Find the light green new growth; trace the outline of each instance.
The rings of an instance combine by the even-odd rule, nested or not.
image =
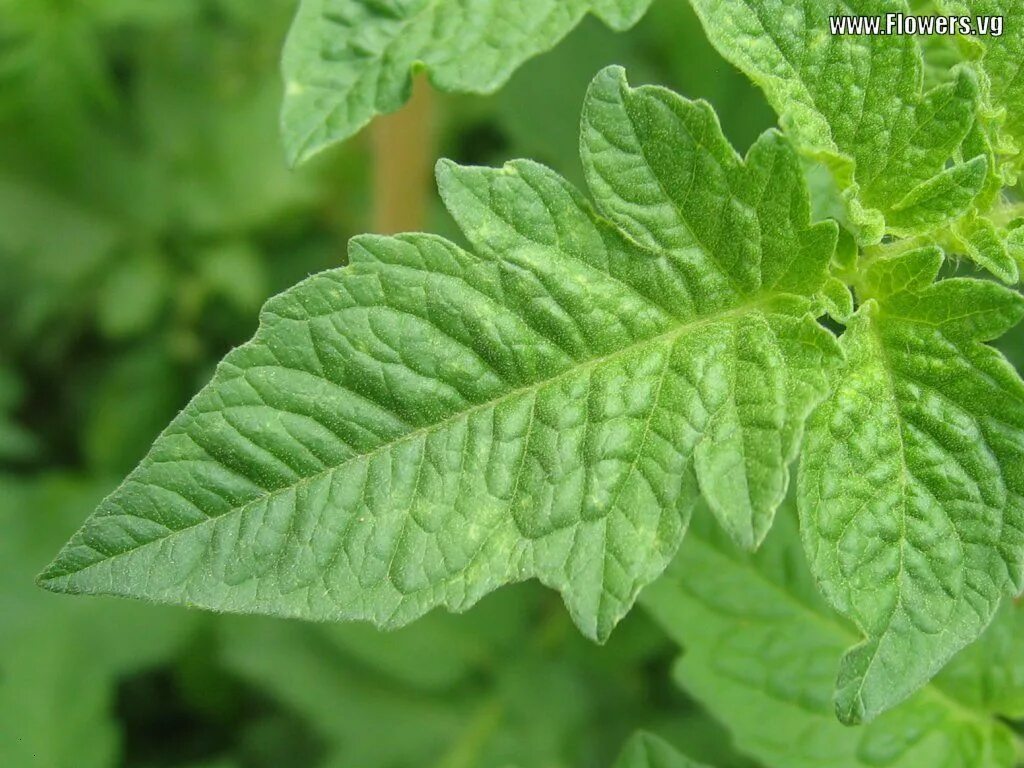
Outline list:
[[[287,155],[292,164],[300,163],[331,144],[351,136],[378,114],[394,112],[409,98],[412,72],[426,71],[434,85],[443,91],[490,93],[500,88],[524,61],[551,48],[578,24],[587,13],[593,13],[615,30],[626,30],[640,19],[652,0],[387,0],[302,0],[285,48],[283,63],[285,94],[282,116],[282,129]]]
[[[535,577],[559,591],[583,633],[601,641],[676,552],[696,498],[703,495],[732,537],[749,548],[761,542],[785,493],[806,417],[826,393],[826,372],[838,356],[836,340],[814,320],[837,234],[833,222],[810,225],[807,195],[796,156],[778,132],[766,132],[742,160],[726,143],[711,107],[653,87],[630,89],[620,68],[599,73],[586,97],[582,133],[584,167],[595,205],[547,168],[519,160],[499,170],[439,164],[439,189],[477,255],[438,237],[420,234],[353,239],[348,267],[317,275],[266,304],[255,339],[227,356],[211,381],[158,439],[148,457],[99,508],[40,578],[54,591],[117,594],[215,609],[318,619],[367,619],[388,627],[404,624],[439,604],[460,611],[503,583]]]
[[[1001,153],[1007,156],[1008,170],[1004,178],[1007,184],[1014,184],[1017,172],[1024,167],[1024,77],[1021,70],[1024,57],[1024,4],[1021,0],[956,0],[942,3],[943,11],[973,16],[1002,17],[1004,26],[1001,35],[976,35],[971,38],[977,47],[986,110],[996,120],[997,130],[994,142]]]
[[[967,3],[954,1],[938,3],[941,12],[974,18],[1001,17],[1004,25],[1001,35],[987,34],[970,37],[942,38],[948,47],[954,44],[971,58],[981,86],[981,98],[977,118],[960,151],[961,156],[985,155],[989,168],[988,179],[972,206],[973,211],[952,224],[947,241],[939,234],[937,242],[990,271],[1005,283],[1016,283],[1024,266],[1024,255],[1019,252],[1005,212],[1001,211],[1003,187],[1015,185],[1024,155],[1024,80],[1020,77],[1020,63],[1024,58],[1024,31],[1020,27],[1024,14],[1024,4],[1019,0],[971,0]]]
[[[744,554],[713,529],[698,511],[681,551],[667,575],[644,591],[640,602],[685,650],[674,671],[679,683],[732,731],[736,747],[768,768],[1008,768],[1017,765],[1014,732],[999,717],[1016,715],[1024,692],[1024,645],[1009,641],[1024,612],[1014,604],[1007,605],[977,645],[955,659],[941,675],[901,705],[856,729],[838,723],[833,712],[832,695],[836,658],[859,634],[823,602],[802,555],[794,513],[784,507],[763,548],[755,555]]]
[[[830,35],[829,17],[909,12],[902,3],[879,0],[851,0],[808,3],[797,0],[691,0],[713,45],[763,89],[787,132],[805,152],[828,163],[836,177],[847,205],[847,215],[862,243],[875,243],[885,234],[909,236],[927,232],[964,214],[984,186],[989,167],[982,152],[957,157],[974,121],[980,93],[973,70],[959,67],[950,80],[923,92],[923,64],[917,44],[911,35]]]
[[[873,262],[863,269],[859,292],[862,303],[840,340],[846,354],[846,370],[838,375],[832,395],[812,416],[803,447],[798,494],[803,538],[813,572],[831,602],[859,626],[868,639],[845,655],[838,674],[837,709],[841,719],[854,722],[873,717],[921,686],[958,650],[976,638],[988,624],[1003,594],[1021,591],[1024,542],[1024,386],[1013,367],[985,342],[1001,336],[1024,316],[1024,299],[1011,290],[986,281],[958,278],[933,283],[943,259],[939,250],[928,248]]]
[[[640,731],[636,733],[627,743],[615,764],[613,768],[708,768],[690,760],[681,754],[671,745],[662,739],[652,734]]]

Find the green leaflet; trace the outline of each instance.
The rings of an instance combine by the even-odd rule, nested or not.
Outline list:
[[[973,16],[1002,16],[1004,25],[1003,32],[999,37],[991,34],[971,36],[981,53],[980,62],[984,99],[988,111],[996,117],[997,131],[996,145],[1001,152],[1008,156],[1010,171],[1006,180],[1009,185],[1013,184],[1024,160],[1024,77],[1021,73],[1021,63],[1024,59],[1024,3],[1019,0],[962,0],[958,2],[943,3],[943,10]]]
[[[644,732],[637,732],[627,743],[613,768],[701,768],[701,766],[680,754],[674,747],[662,739],[652,734]]]
[[[906,236],[925,232],[962,214],[984,185],[988,171],[986,157],[972,155],[950,165],[974,121],[979,92],[977,81],[970,69],[959,69],[953,79],[922,92],[922,57],[912,35],[830,35],[829,17],[839,15],[882,15],[887,12],[908,12],[902,3],[885,0],[856,0],[807,3],[796,0],[691,0],[714,46],[764,90],[787,132],[808,153],[828,160],[844,191],[849,219],[858,229],[861,243],[877,242],[885,233]]]
[[[652,0],[522,0],[513,3],[493,0],[302,0],[285,48],[282,71],[286,85],[281,125],[288,158],[295,165],[333,143],[348,138],[378,114],[395,111],[409,98],[412,72],[425,69],[436,87],[445,91],[489,93],[498,89],[524,61],[555,46],[589,11],[617,30],[627,29],[638,21]]]
[[[1019,267],[1012,250],[1012,244],[1002,232],[989,219],[982,216],[968,215],[957,221],[952,228],[954,248],[956,252],[965,254],[970,260],[988,270],[1005,283],[1014,284],[1019,280]]]
[[[1024,56],[1024,39],[1019,26],[1024,15],[1024,6],[1017,0],[970,0],[970,2],[942,2],[938,4],[942,13],[963,15],[977,19],[984,16],[1002,16],[1004,25],[1001,35],[986,34],[972,37],[969,45],[963,37],[944,37],[945,45],[972,59],[981,84],[981,110],[960,151],[962,157],[985,155],[989,168],[988,179],[972,206],[972,212],[952,224],[948,240],[939,235],[937,242],[988,270],[1004,282],[1014,285],[1019,279],[1022,260],[1014,255],[1014,243],[1004,224],[1006,219],[1002,189],[1015,184],[1023,156],[1020,151],[1024,134],[1024,82],[1020,77],[1020,62]],[[936,38],[918,38],[933,46]]]
[[[1010,228],[1005,241],[1008,253],[1013,257],[1021,268],[1024,268],[1024,225],[1021,221],[1017,221],[1014,228]]]
[[[945,673],[904,703],[864,726],[850,728],[835,721],[832,693],[837,658],[858,634],[822,601],[800,550],[795,515],[784,509],[760,552],[748,556],[729,543],[698,513],[678,557],[667,575],[644,591],[640,602],[686,650],[676,666],[677,681],[732,730],[736,746],[770,768],[1010,768],[1016,764],[1013,732],[987,707],[976,706],[977,692],[988,684],[984,669],[956,658]],[[1005,633],[1020,623],[1016,609],[993,625],[982,643],[995,632]],[[1009,674],[1002,678],[1005,697],[1019,698],[1024,687]]]
[[[1001,336],[1024,315],[1024,298],[996,283],[954,278],[933,284],[942,260],[939,250],[927,248],[870,263],[863,276],[860,308],[840,340],[848,360],[831,396],[811,417],[802,453],[798,493],[804,544],[815,576],[831,602],[863,631],[866,639],[843,658],[837,686],[837,713],[846,722],[867,720],[896,703],[927,681],[955,652],[978,637],[992,617],[1003,594],[1020,590],[1024,539],[1024,383],[1000,353],[982,343]]]
[[[597,209],[552,171],[525,161],[498,170],[439,164],[441,194],[479,255],[427,234],[356,238],[350,248],[350,267],[317,275],[267,303],[255,339],[225,357],[212,381],[169,426],[140,465],[98,509],[39,579],[56,591],[117,594],[221,610],[321,619],[369,619],[384,627],[404,624],[439,604],[460,611],[503,583],[535,577],[559,591],[584,634],[604,640],[644,585],[659,575],[677,548],[699,492],[736,540],[750,547],[761,541],[786,490],[805,417],[825,392],[825,369],[838,353],[834,338],[812,315],[836,240],[834,223],[810,225],[807,198],[796,157],[778,133],[766,132],[742,161],[725,142],[709,107],[652,87],[629,89],[621,69],[609,68],[596,77],[584,109],[584,164]]]

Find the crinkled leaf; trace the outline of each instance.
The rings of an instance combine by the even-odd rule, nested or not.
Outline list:
[[[822,289],[822,299],[826,310],[830,316],[841,322],[847,321],[854,311],[854,298],[848,286],[837,278],[829,278]]]
[[[670,744],[664,740],[652,734],[644,732],[637,732],[627,743],[615,764],[614,768],[701,768],[701,766],[684,756]]]
[[[1016,262],[1019,269],[1024,269],[1024,226],[1018,226],[1010,230],[1007,235],[1005,242],[1007,251]]]
[[[1002,34],[976,34],[971,39],[980,47],[980,70],[983,76],[983,88],[986,105],[995,115],[998,134],[996,142],[1001,152],[1009,157],[1011,168],[1019,170],[1024,162],[1024,75],[1021,70],[1024,58],[1024,3],[1019,0],[955,0],[941,3],[944,12],[951,12],[973,16],[1002,16]],[[1011,183],[1016,174],[1012,169],[1007,180]]]
[[[1019,267],[1012,251],[1012,246],[989,218],[978,216],[966,216],[954,226],[954,234],[962,250],[970,260],[988,270],[1002,281],[1012,284],[1019,280]]]
[[[302,0],[285,48],[282,68],[286,85],[282,127],[287,154],[293,165],[303,161],[328,145],[351,136],[378,114],[396,111],[410,96],[412,71],[426,70],[435,86],[444,91],[487,93],[497,90],[524,61],[554,46],[590,12],[618,31],[632,26],[643,14],[652,0],[522,0],[513,3],[495,0]]]
[[[837,712],[845,722],[867,721],[919,688],[959,649],[976,639],[992,618],[1002,595],[1020,590],[1024,550],[1024,382],[999,352],[984,344],[1008,331],[1024,314],[1024,298],[996,283],[954,278],[932,284],[942,260],[936,249],[924,249],[872,263],[863,278],[863,303],[841,339],[848,361],[829,399],[814,413],[808,428],[800,465],[799,498],[803,537],[812,570],[830,601],[862,630],[866,639],[844,656],[837,685]]]
[[[834,224],[810,225],[806,193],[794,153],[776,132],[765,133],[743,161],[724,141],[710,108],[656,88],[629,89],[619,68],[600,73],[586,99],[584,168],[598,208],[544,167],[520,161],[499,169],[439,165],[440,192],[478,255],[434,236],[361,237],[351,243],[350,266],[314,277],[267,303],[256,338],[228,355],[209,384],[159,438],[145,460],[99,508],[40,579],[56,591],[117,594],[223,610],[322,619],[367,619],[388,627],[408,622],[436,605],[462,610],[502,583],[534,577],[560,591],[582,632],[603,640],[647,582],[659,575],[679,545],[691,507],[701,491],[735,539],[750,547],[761,540],[785,491],[805,417],[824,394],[826,366],[838,352],[834,339],[811,315],[836,240]]]
[[[644,591],[641,603],[686,650],[675,669],[679,683],[731,729],[737,747],[770,768],[1011,768],[1015,765],[1014,732],[985,708],[974,708],[971,694],[961,696],[961,686],[929,684],[906,702],[864,726],[853,728],[838,723],[833,713],[832,692],[837,660],[857,633],[822,601],[800,549],[794,515],[783,511],[761,550],[755,556],[742,553],[697,515],[679,555],[667,575]]]
[[[981,189],[986,177],[986,160],[974,158],[949,166],[974,121],[979,87],[971,71],[961,68],[953,79],[923,92],[922,56],[912,35],[830,35],[829,16],[882,15],[907,8],[886,0],[855,0],[808,3],[797,0],[692,0],[714,46],[761,87],[780,116],[783,126],[808,153],[828,159],[844,190],[850,221],[858,227],[861,242],[875,242],[885,233],[907,235],[925,231],[963,213]]]
[[[938,237],[937,242],[990,271],[1004,282],[1012,284],[1019,280],[1020,260],[1014,257],[1014,243],[1001,224],[1006,218],[1000,208],[1003,204],[1002,188],[1015,184],[1024,155],[1024,82],[1020,63],[1024,54],[1024,39],[1020,27],[1024,6],[1019,0],[954,0],[936,4],[942,13],[964,15],[977,19],[984,17],[1001,17],[1003,26],[1001,35],[989,34],[972,36],[968,45],[963,37],[941,36],[945,46],[955,47],[959,55],[973,60],[980,80],[982,107],[960,150],[961,157],[984,156],[988,165],[987,180],[981,192],[974,201],[971,212],[952,225],[949,239]],[[934,48],[936,38],[928,38]]]

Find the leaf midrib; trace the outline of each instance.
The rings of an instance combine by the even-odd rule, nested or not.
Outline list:
[[[889,631],[898,612],[904,610],[903,578],[905,571],[906,521],[907,514],[905,508],[912,474],[906,460],[906,449],[903,432],[904,426],[901,407],[884,339],[880,335],[880,318],[875,314],[868,314],[865,319],[868,326],[866,332],[884,377],[884,385],[887,391],[889,404],[894,410],[897,418],[896,431],[899,446],[900,478],[899,557],[899,569],[894,580],[897,586],[897,603],[886,620],[884,630],[874,636],[858,627],[863,636],[858,639],[857,648],[861,643],[876,639],[875,647],[861,675],[856,690],[857,701],[862,701],[863,691],[873,666],[878,657],[882,641]],[[843,657],[849,656],[853,649],[848,649]]]
[[[794,294],[779,293],[768,296],[757,294],[747,303],[682,324],[662,333],[625,346],[610,353],[572,365],[554,375],[504,393],[492,399],[452,414],[434,423],[420,427],[379,445],[368,451],[351,456],[336,464],[300,478],[294,482],[271,490],[234,507],[130,548],[96,560],[79,568],[53,573],[54,567],[61,563],[67,550],[83,546],[98,552],[85,541],[72,540],[50,568],[38,577],[39,584],[56,591],[62,591],[66,581],[102,564],[128,556],[145,548],[168,540],[235,514],[240,514],[253,505],[267,502],[281,494],[292,492],[302,486],[327,476],[356,461],[366,460],[402,444],[429,434],[461,419],[468,418],[477,412],[495,407],[506,401],[554,383],[564,378],[627,355],[645,347],[668,341],[674,342],[690,331],[758,311],[772,299]],[[130,475],[110,496],[114,496],[129,483],[142,483]],[[117,517],[122,515],[109,514],[102,517]],[[143,468],[150,462],[146,461],[139,468]]]

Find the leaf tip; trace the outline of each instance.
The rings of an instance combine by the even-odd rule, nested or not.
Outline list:
[[[289,134],[291,127],[282,121],[282,142],[284,150],[285,162],[289,170],[296,170],[326,149],[332,142],[317,141],[312,139],[294,141]]]
[[[858,699],[844,700],[837,698],[834,703],[836,717],[842,725],[852,727],[864,724],[864,711],[863,702]]]
[[[69,587],[69,582],[65,577],[66,575],[60,567],[60,557],[35,576],[34,582],[36,586],[51,592],[60,593],[70,593],[76,591]]]
[[[584,102],[585,108],[595,98],[604,93],[617,94],[630,88],[625,69],[622,65],[613,64],[604,67],[593,77],[587,90],[587,94]]]
[[[458,168],[458,164],[454,161],[448,158],[440,158],[435,162],[434,173],[436,182],[439,187],[443,186]]]
[[[841,660],[833,698],[834,710],[837,718],[843,725],[854,726],[862,724],[869,719],[864,694],[866,679],[865,671],[861,667],[861,663],[867,643],[863,643],[847,651]]]
[[[74,539],[65,546],[41,572],[37,574],[34,580],[36,586],[51,592],[69,594],[81,594],[87,591],[74,576],[80,571],[83,564],[77,555]]]

